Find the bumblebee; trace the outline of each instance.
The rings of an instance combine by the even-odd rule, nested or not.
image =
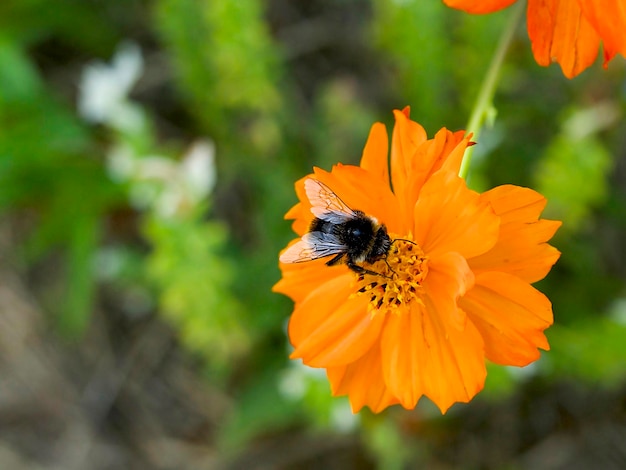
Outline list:
[[[280,257],[280,261],[284,263],[298,263],[333,256],[325,265],[333,266],[344,262],[350,269],[359,274],[382,275],[365,268],[360,264],[366,263],[371,264],[381,259],[385,259],[392,243],[384,224],[380,224],[377,219],[358,210],[354,210],[349,207],[329,188],[324,184],[317,180],[310,178],[304,181],[306,194],[311,204],[311,211],[315,217],[312,221],[308,232],[297,242],[286,250]]]

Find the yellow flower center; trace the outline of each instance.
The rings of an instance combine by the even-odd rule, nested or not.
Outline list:
[[[405,307],[413,302],[422,303],[421,297],[423,290],[422,284],[428,272],[428,260],[423,251],[417,244],[405,239],[395,239],[392,244],[386,257],[370,265],[363,266],[368,272],[359,275],[356,283],[357,295],[366,295],[370,297],[368,309],[372,315],[379,313],[399,313],[398,307]]]

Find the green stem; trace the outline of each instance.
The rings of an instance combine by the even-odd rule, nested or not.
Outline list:
[[[473,133],[473,140],[476,141],[491,108],[494,94],[506,53],[510,45],[518,24],[521,20],[526,2],[520,0],[513,6],[513,10],[499,41],[498,46],[491,61],[489,68],[482,84],[466,129],[467,133]],[[462,178],[466,178],[469,168],[473,152],[474,146],[471,146],[466,149],[459,173]]]

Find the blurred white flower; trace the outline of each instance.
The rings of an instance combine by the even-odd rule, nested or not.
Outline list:
[[[121,145],[117,145],[110,150],[107,159],[107,167],[109,175],[114,182],[124,182],[129,180],[134,172],[135,162],[136,159],[132,150],[128,145],[122,144]]]
[[[212,191],[216,181],[215,156],[215,147],[212,141],[206,139],[195,141],[183,159],[182,166],[183,176],[191,196],[198,200],[202,199]]]
[[[307,385],[304,374],[299,370],[293,367],[289,367],[283,371],[278,382],[278,389],[282,396],[292,401],[300,400],[305,394],[307,389]]]
[[[324,382],[326,379],[326,373],[325,369],[317,368],[312,368],[304,365],[300,359],[296,361],[291,361],[288,367],[282,372],[278,387],[281,394],[286,398],[293,400],[297,400],[302,399],[312,382]]]
[[[112,60],[110,65],[102,62],[95,62],[86,66],[81,77],[78,105],[79,113],[88,121],[95,123],[105,123],[119,129],[135,129],[143,125],[144,119],[141,110],[127,100],[128,94],[141,75],[143,67],[143,61],[140,49],[135,43],[123,43],[118,48]]]
[[[88,121],[105,125],[122,132],[116,134],[119,140],[108,153],[107,165],[112,181],[129,184],[129,197],[131,205],[139,210],[150,209],[163,218],[192,210],[210,194],[216,182],[215,157],[215,147],[212,141],[203,138],[193,143],[180,162],[166,156],[145,154],[144,145],[136,147],[136,142],[144,142],[151,137],[151,129],[148,125],[148,117],[141,107],[129,100],[128,95],[142,73],[143,61],[139,47],[132,43],[122,43],[109,64],[99,62],[88,65],[84,70],[80,85],[79,112]]]
[[[510,366],[506,366],[506,369],[512,378],[516,380],[523,380],[527,379],[536,375],[540,370],[539,364],[543,364],[542,360],[543,360],[545,356],[542,356],[539,360],[522,367]]]
[[[626,298],[621,297],[617,299],[613,302],[609,308],[609,316],[612,320],[618,324],[626,326]]]
[[[124,144],[114,147],[110,152],[108,158],[108,167],[109,173],[114,181],[129,183],[130,203],[137,209],[153,208],[157,214],[163,217],[169,217],[194,207],[209,195],[214,186],[216,178],[214,145],[209,139],[202,139],[193,144],[180,162],[164,156],[157,155],[139,156],[133,154],[133,149]]]
[[[333,427],[337,432],[346,433],[352,432],[360,421],[360,415],[353,413],[349,403],[347,400],[338,400],[332,404],[330,420]]]

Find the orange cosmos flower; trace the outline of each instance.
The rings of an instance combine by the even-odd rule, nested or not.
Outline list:
[[[595,61],[601,40],[604,46],[604,67],[618,53],[626,58],[626,2],[622,0],[529,0],[527,8],[527,26],[534,56],[539,65],[547,66],[553,61],[559,63],[563,72],[568,78],[572,78],[588,67]],[[443,0],[448,6],[471,13],[491,13],[513,4],[516,0]]]
[[[293,241],[281,257],[282,278],[273,289],[292,298],[296,305],[289,324],[289,336],[294,349],[291,358],[301,358],[308,366],[326,369],[333,395],[348,395],[354,412],[366,405],[376,413],[395,403],[413,409],[422,395],[429,397],[444,413],[454,402],[467,402],[483,388],[486,373],[485,358],[498,364],[524,366],[539,358],[539,349],[550,349],[542,330],[552,324],[551,304],[547,298],[529,284],[544,277],[561,254],[547,243],[561,223],[538,219],[546,200],[531,189],[507,185],[479,194],[467,188],[465,181],[457,176],[464,150],[471,144],[469,136],[442,129],[429,141],[422,126],[409,119],[409,109],[396,111],[389,163],[386,127],[379,123],[373,125],[359,166],[337,164],[330,172],[318,169],[295,184],[299,201],[286,215],[298,235],[306,237]],[[326,265],[331,256],[316,258],[312,239],[322,234],[306,235],[315,219],[337,217],[336,223],[343,221],[341,211],[359,210],[371,218],[374,229],[383,227],[392,243],[383,244],[387,255],[359,263],[361,268],[350,269],[346,264]],[[346,206],[329,215],[338,203]],[[325,244],[334,255],[338,247]]]

